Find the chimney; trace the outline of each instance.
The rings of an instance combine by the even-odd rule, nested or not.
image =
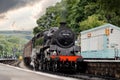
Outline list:
[[[66,22],[60,22],[60,28],[62,28],[66,27]]]

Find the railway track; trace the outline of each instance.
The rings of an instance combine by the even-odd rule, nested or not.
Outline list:
[[[15,59],[0,59],[0,63],[7,64],[11,65],[19,61]]]
[[[69,71],[68,73],[59,72],[45,71],[42,70],[41,72],[52,74],[62,76],[70,77],[79,79],[88,80],[120,80],[120,74],[119,76],[120,72],[119,73],[120,69],[120,60],[85,60],[86,63],[87,61],[87,65],[88,67],[86,73],[77,73],[71,74],[69,73],[73,71]],[[18,61],[11,61],[13,62],[9,62],[9,65],[11,65],[27,69],[31,69],[32,70],[30,66],[29,68],[25,66],[23,60],[22,62]],[[8,63],[8,62],[6,63],[7,65]]]
[[[46,73],[55,75],[67,77],[74,78],[80,80],[78,79],[83,80],[119,80],[116,78],[106,76],[102,76],[100,75],[96,76],[92,74],[81,73],[77,73],[74,71],[70,71],[63,73],[65,72],[59,72],[61,71],[56,72],[50,71],[40,70],[36,70],[44,73]],[[18,67],[31,70],[33,69],[24,65],[24,62],[20,62],[22,63],[19,63]]]
[[[115,78],[104,76],[96,76],[91,74],[81,73],[67,73],[59,72],[45,71],[42,70],[41,72],[47,73],[55,75],[63,76],[68,77],[79,79],[86,80],[118,80]]]

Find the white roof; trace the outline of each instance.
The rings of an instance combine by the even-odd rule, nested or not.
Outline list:
[[[87,30],[81,32],[79,33],[83,34],[93,31],[106,28],[111,27],[115,29],[120,30],[120,27],[110,24],[104,24],[106,25],[98,26],[98,27]]]

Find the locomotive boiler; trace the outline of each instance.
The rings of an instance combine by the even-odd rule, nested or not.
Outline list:
[[[80,47],[75,45],[75,40],[76,40],[74,32],[66,26],[66,23],[62,22],[61,23],[61,24],[59,28],[57,27],[53,27],[48,30],[47,30],[43,32],[41,32],[36,35],[35,36],[31,41],[32,41],[32,47],[33,45],[32,49],[30,65],[31,65],[35,68],[33,69],[44,70],[58,71],[60,70],[73,69],[78,71],[82,71],[83,66],[82,68],[83,59],[79,52],[80,52]],[[25,52],[24,54],[26,54]]]

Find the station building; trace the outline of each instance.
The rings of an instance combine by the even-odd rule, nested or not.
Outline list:
[[[106,25],[99,26],[95,28],[87,30],[81,32],[81,55],[84,57],[82,58],[86,58],[90,59],[88,58],[104,59],[119,59],[120,57],[120,28],[111,24],[104,24]]]

